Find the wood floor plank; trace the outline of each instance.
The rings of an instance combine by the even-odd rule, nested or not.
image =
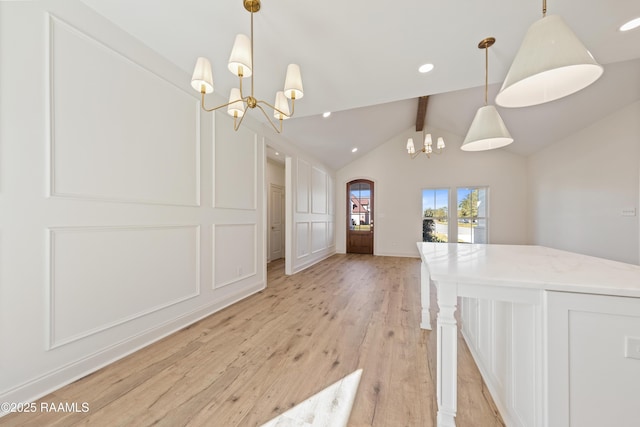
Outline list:
[[[129,426],[259,426],[358,369],[364,369],[348,426],[409,427],[435,426],[435,331],[420,330],[420,261],[412,258],[378,257],[368,255],[340,254],[330,258],[293,276],[285,276],[282,259],[268,265],[268,288],[43,398],[45,402],[89,402],[89,413],[54,413],[12,414],[0,419],[0,426]],[[459,340],[459,426],[502,426],[502,422],[465,344]],[[432,310],[432,324],[437,311]]]

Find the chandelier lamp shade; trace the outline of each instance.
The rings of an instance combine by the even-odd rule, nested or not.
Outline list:
[[[512,143],[513,139],[494,105],[488,105],[488,48],[495,43],[495,38],[490,37],[482,40],[477,47],[485,50],[485,105],[478,109],[461,147],[462,151],[481,151],[499,148],[503,147]]]
[[[546,16],[546,0],[543,0],[543,17],[530,26],[509,70],[502,86],[495,100],[496,104],[503,107],[522,107],[540,104],[558,99],[574,93],[588,86],[597,80],[603,74],[603,67],[596,60],[560,16],[554,15]]]
[[[432,135],[428,132],[424,137],[424,141],[420,150],[416,152],[414,142],[412,137],[408,138],[406,148],[409,155],[414,159],[423,152],[429,159],[432,154],[441,154],[445,147],[445,143],[443,137],[437,137],[436,148],[434,151],[433,146]]]
[[[300,66],[296,64],[288,64],[283,90],[276,93],[274,105],[254,97],[253,34],[253,15],[260,10],[261,5],[260,0],[243,0],[245,9],[251,14],[251,33],[250,37],[243,34],[237,34],[228,62],[228,70],[239,78],[239,87],[231,89],[228,103],[211,108],[205,107],[205,95],[214,92],[213,74],[209,60],[201,56],[197,59],[190,85],[201,94],[201,106],[203,110],[210,112],[227,107],[227,113],[234,118],[234,130],[238,131],[247,110],[256,108],[260,109],[267,120],[277,133],[281,133],[283,121],[293,116],[295,108],[295,101],[301,99],[304,95]],[[248,94],[243,90],[243,82],[244,78],[250,78],[250,90]],[[273,118],[279,122],[278,127],[265,111],[265,106],[273,111]],[[289,100],[291,100],[291,108],[289,108]]]

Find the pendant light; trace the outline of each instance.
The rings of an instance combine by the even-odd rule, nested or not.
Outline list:
[[[495,43],[495,38],[491,37],[483,39],[478,45],[478,48],[485,49],[485,105],[478,109],[461,147],[465,151],[483,151],[503,147],[514,142],[512,138],[497,110],[494,105],[488,105],[488,48]]]
[[[509,70],[502,87],[495,100],[496,104],[505,107],[522,107],[535,105],[555,100],[579,91],[596,81],[603,74],[603,68],[594,58],[578,38],[559,16],[554,15],[546,16],[546,0],[543,0],[543,18],[533,23],[528,30],[517,54]]]

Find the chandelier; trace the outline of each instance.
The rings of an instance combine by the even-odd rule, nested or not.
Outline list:
[[[303,89],[300,68],[297,64],[289,64],[286,71],[284,90],[276,93],[274,105],[262,100],[255,99],[253,77],[254,72],[253,63],[253,15],[260,10],[260,0],[243,0],[245,9],[251,14],[251,29],[250,38],[243,34],[237,34],[228,63],[228,70],[239,78],[239,87],[232,88],[228,103],[211,108],[205,108],[205,95],[214,92],[213,77],[209,60],[201,56],[197,60],[190,85],[197,91],[201,93],[201,106],[204,111],[210,112],[226,107],[228,114],[234,118],[234,130],[238,130],[242,122],[247,108],[259,108],[273,128],[277,133],[281,133],[283,121],[293,116],[295,107],[295,100],[303,98]],[[251,77],[250,94],[246,95],[243,91],[243,78]],[[273,112],[273,117],[279,121],[279,128],[268,115],[263,106],[270,108]],[[289,107],[288,98],[291,100],[291,111]]]
[[[441,154],[446,146],[442,137],[437,137],[436,148],[434,151],[433,146],[432,137],[429,132],[425,136],[423,131],[424,141],[421,149],[416,152],[414,142],[412,137],[408,138],[406,148],[409,155],[414,159],[422,153],[424,153],[429,159],[432,154]]]

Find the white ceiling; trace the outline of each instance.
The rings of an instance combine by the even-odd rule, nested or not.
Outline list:
[[[394,2],[379,0],[327,0],[315,2],[308,0],[262,0],[262,9],[254,17],[254,60],[255,96],[272,104],[276,90],[282,90],[287,63],[295,62],[301,65],[305,95],[296,105],[295,117],[285,122],[283,137],[337,169],[416,124],[417,97],[430,94],[426,125],[464,137],[475,112],[484,102],[484,52],[476,47],[478,42],[489,35],[497,39],[489,51],[489,103],[493,100],[529,25],[542,17],[542,0],[445,1],[401,0]],[[617,30],[621,24],[640,15],[640,2],[636,0],[548,0],[548,14],[559,14],[605,68],[604,76],[592,86],[567,98],[535,107],[499,110],[515,141],[506,150],[527,155],[640,98],[640,29],[622,33]],[[225,67],[236,33],[249,34],[249,14],[238,0],[83,0],[86,4],[191,74],[197,56],[206,56],[212,61],[216,92],[226,98],[238,81]],[[435,63],[435,69],[427,74],[419,74],[416,69],[425,62]],[[331,118],[322,119],[323,111],[333,111]],[[261,120],[259,111],[253,110],[248,113]],[[358,147],[358,153],[351,153],[352,147]]]

